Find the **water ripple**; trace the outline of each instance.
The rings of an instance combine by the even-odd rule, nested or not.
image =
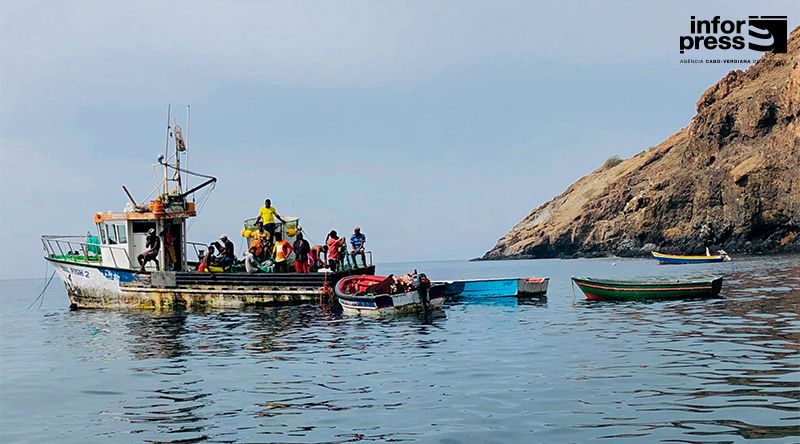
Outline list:
[[[609,260],[531,261],[486,264],[432,263],[427,267],[444,278],[469,276],[481,267],[506,275],[549,274],[552,285],[547,299],[521,303],[510,299],[484,304],[466,300],[447,301],[445,316],[428,319],[409,317],[377,320],[343,317],[317,306],[203,312],[65,311],[61,288],[49,292],[45,311],[24,311],[9,298],[2,298],[2,384],[0,441],[60,441],[65,436],[77,441],[162,442],[552,442],[600,440],[643,442],[728,442],[753,439],[797,442],[800,431],[800,258],[743,259],[711,268],[662,267],[641,260]],[[712,300],[597,304],[574,300],[568,279],[571,274],[678,277],[685,273],[726,273],[723,298]],[[35,283],[3,282],[3,294],[38,294]]]

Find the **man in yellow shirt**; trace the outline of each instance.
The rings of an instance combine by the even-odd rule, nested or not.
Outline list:
[[[266,199],[263,206],[259,209],[259,214],[254,224],[258,227],[261,234],[266,230],[270,235],[270,240],[274,239],[275,230],[276,226],[275,221],[276,218],[285,224],[285,221],[277,212],[275,208],[271,206],[271,199]]]

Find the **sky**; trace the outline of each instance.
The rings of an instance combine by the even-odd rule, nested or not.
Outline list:
[[[521,218],[615,154],[625,158],[653,146],[690,122],[699,94],[730,70],[748,65],[679,63],[678,37],[688,32],[689,16],[745,18],[750,15],[789,15],[789,30],[797,26],[800,10],[796,1],[339,1],[225,1],[48,2],[0,1],[0,243],[0,278],[40,277],[47,273],[39,237],[43,234],[81,234],[94,229],[91,218],[95,211],[122,210],[128,200],[120,187],[125,184],[140,201],[157,185],[156,157],[163,151],[167,104],[171,104],[182,124],[186,104],[192,107],[189,147],[191,169],[219,177],[218,185],[189,230],[192,241],[209,242],[223,233],[237,235],[245,218],[254,217],[266,196],[282,214],[298,216],[310,240],[320,243],[330,229],[349,234],[360,224],[377,262],[465,259],[481,256]],[[757,59],[760,52],[738,51],[736,57]]]

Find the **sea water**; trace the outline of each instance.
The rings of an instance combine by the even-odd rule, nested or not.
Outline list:
[[[530,300],[450,300],[441,316],[374,319],[343,317],[317,305],[241,310],[189,311],[69,311],[64,289],[56,279],[44,294],[43,304],[26,309],[43,287],[43,279],[0,282],[0,442],[416,442],[585,442],[591,440],[643,442],[800,442],[800,256],[741,258],[722,264],[659,266],[655,261],[638,259],[547,260],[487,262],[449,261],[378,265],[378,273],[401,273],[417,269],[435,280],[489,277],[550,276],[548,298]],[[569,280],[572,275],[611,278],[726,276],[720,299],[661,302],[587,302]]]

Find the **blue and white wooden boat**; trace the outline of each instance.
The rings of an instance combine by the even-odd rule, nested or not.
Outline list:
[[[673,255],[661,253],[654,251],[651,253],[654,259],[658,260],[660,264],[689,264],[712,263],[727,261],[730,261],[730,257],[724,251],[720,250],[718,255],[710,255],[707,250],[707,255]]]
[[[453,281],[437,282],[445,285],[444,290],[446,296],[454,297],[471,298],[514,297],[520,298],[542,296],[546,295],[549,281],[549,278],[493,278],[489,279],[457,280]]]

